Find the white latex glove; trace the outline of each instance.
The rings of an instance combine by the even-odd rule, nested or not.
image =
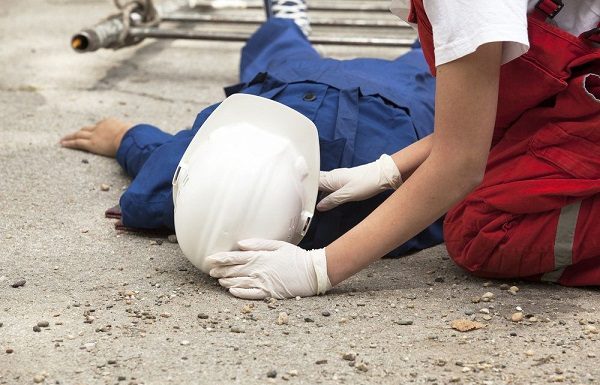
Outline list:
[[[210,273],[212,277],[219,278],[219,283],[224,287],[228,288],[232,295],[246,299],[263,299],[269,297],[280,299],[287,298],[312,296],[324,293],[332,287],[327,274],[327,265],[325,249],[317,249],[308,251],[283,241],[256,239],[250,239],[237,242],[242,251],[223,252],[207,257],[206,261],[211,268]]]
[[[339,205],[347,202],[364,200],[376,195],[388,189],[397,189],[402,183],[401,175],[392,158],[388,155],[384,154],[377,160],[373,162],[352,168],[342,168],[320,173],[319,190],[330,193],[317,204],[317,210],[322,211],[331,210]]]

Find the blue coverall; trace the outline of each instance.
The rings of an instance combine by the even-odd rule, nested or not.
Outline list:
[[[240,69],[241,83],[225,89],[227,94],[239,92],[262,96],[282,103],[302,113],[314,122],[319,131],[321,169],[325,171],[342,167],[351,167],[374,161],[383,153],[392,154],[433,132],[434,79],[430,74],[421,50],[417,45],[409,52],[392,61],[376,59],[338,60],[321,58],[302,33],[292,21],[274,18],[262,25],[243,48]],[[172,190],[171,181],[177,166],[192,138],[217,104],[200,111],[191,129],[172,135],[146,124],[136,125],[125,134],[117,154],[117,161],[134,180],[119,200],[124,226],[151,229],[165,228],[174,229]],[[387,192],[365,201],[348,203],[324,213],[316,211],[309,232],[300,245],[305,248],[324,247],[362,220],[391,193]],[[442,241],[442,224],[438,221],[390,254],[395,255],[432,246]]]

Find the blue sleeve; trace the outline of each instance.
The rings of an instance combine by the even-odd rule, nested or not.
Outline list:
[[[135,178],[145,163],[148,158],[153,152],[157,148],[173,139],[173,135],[167,133],[154,126],[147,124],[138,124],[132,128],[124,135],[116,155],[116,160],[130,177]]]
[[[121,197],[120,202],[123,224],[129,227],[150,229],[168,228],[174,230],[174,211],[172,193],[172,178],[179,162],[193,138],[204,122],[218,105],[214,105],[205,109],[197,116],[192,129],[180,131],[175,135],[166,134],[155,127],[144,125],[135,126],[124,138],[120,149],[117,158],[122,167],[135,178]]]

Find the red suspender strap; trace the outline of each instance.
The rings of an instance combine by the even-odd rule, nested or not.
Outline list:
[[[435,63],[433,38],[431,25],[427,17],[423,3],[423,0],[411,0],[411,8],[409,14],[408,21],[412,23],[416,23],[420,42],[422,47],[425,58],[430,68],[431,73],[435,76],[436,72]]]
[[[560,12],[564,5],[561,0],[539,0],[535,7],[536,13],[544,18],[544,19],[549,18],[553,18]]]

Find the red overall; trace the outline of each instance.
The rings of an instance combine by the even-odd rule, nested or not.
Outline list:
[[[482,184],[447,214],[444,225],[444,235],[448,252],[457,264],[479,276],[502,278],[520,277],[575,286],[600,285],[600,50],[591,43],[600,37],[599,28],[577,37],[546,23],[546,19],[560,10],[560,0],[541,0],[528,19],[530,50],[524,55],[504,65],[501,70],[498,110],[493,145]],[[426,59],[435,72],[432,30],[421,0],[412,0],[411,22],[416,22]]]

